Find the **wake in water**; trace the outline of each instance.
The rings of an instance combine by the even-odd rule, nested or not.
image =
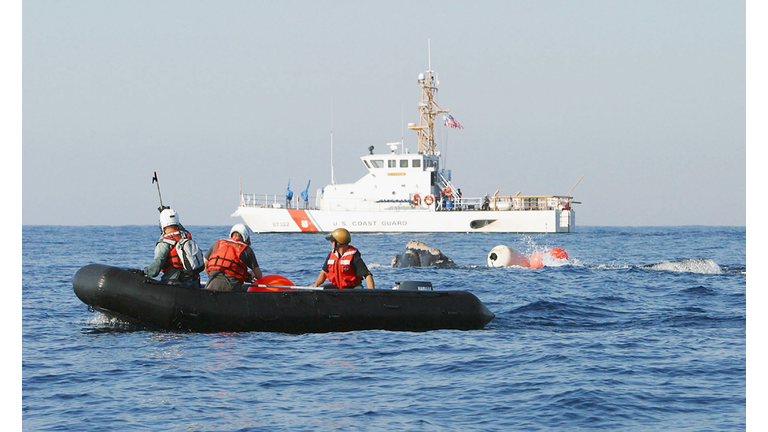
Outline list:
[[[143,329],[143,328],[120,320],[116,318],[107,317],[101,313],[94,313],[94,315],[88,319],[85,323],[88,327],[83,330],[84,333],[93,334],[101,333],[124,332],[130,332]]]
[[[596,269],[639,268],[648,270],[705,274],[721,274],[726,272],[718,264],[711,259],[692,258],[646,265],[612,264],[600,264],[596,266],[586,266],[578,259],[570,257],[567,251],[559,246],[555,247],[539,244],[536,239],[530,236],[522,236],[522,248],[518,250],[503,244],[497,245],[488,252],[486,259],[487,266],[493,268],[515,268],[538,269],[545,267],[580,266]],[[420,241],[410,240],[406,246],[405,252],[394,257],[390,267],[426,267],[467,268],[444,255],[440,250],[429,246]],[[477,266],[468,266],[472,268]]]
[[[704,274],[745,273],[745,269],[725,269],[710,259],[701,259],[695,258],[672,261],[664,261],[656,264],[642,265],[637,266],[615,262],[606,264],[601,264],[588,266],[576,259],[563,260],[545,256],[544,263],[544,267],[555,267],[568,265],[575,266],[581,266],[599,270],[638,268],[647,270],[673,272],[682,272]],[[521,266],[510,266],[512,267],[525,268]]]
[[[723,269],[711,259],[682,259],[684,260],[671,261],[667,261],[656,264],[646,265],[642,266],[642,268],[653,270],[679,272],[685,272],[705,274],[719,274],[723,273]]]
[[[537,244],[533,238],[526,236],[525,241],[530,259],[523,253],[504,245],[495,246],[489,253],[487,259],[488,267],[514,267],[534,269],[544,267],[555,267],[567,265],[580,266],[584,265],[577,259],[570,258],[565,250],[558,248],[550,249]],[[720,274],[725,273],[724,269],[711,259],[691,258],[638,266],[643,269],[659,271],[682,272],[704,274]],[[628,265],[619,265],[613,264],[607,265],[601,264],[590,268],[602,269],[631,268],[636,266]]]
[[[559,258],[550,254],[551,250],[543,250],[535,251],[532,256],[540,258],[538,267],[533,267],[528,263],[528,259],[520,253],[519,263],[512,260],[506,265],[493,265],[491,257],[495,258],[496,248],[489,253],[488,265],[466,265],[458,264],[448,267],[433,266],[430,268],[453,269],[518,268],[532,270],[540,269],[544,267],[560,267],[564,266],[583,267],[598,270],[608,270],[636,268],[657,271],[705,274],[746,273],[746,268],[734,268],[722,267],[711,259],[692,258],[672,261],[664,261],[655,264],[639,265],[632,265],[616,261],[604,264],[587,265],[576,258]],[[368,266],[371,270],[392,268],[391,265],[373,263]]]

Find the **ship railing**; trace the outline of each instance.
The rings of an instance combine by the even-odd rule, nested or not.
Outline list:
[[[419,210],[420,208],[412,205],[410,200],[383,199],[375,201],[363,201],[356,199],[332,198],[323,198],[316,201],[314,197],[310,197],[307,201],[296,199],[295,195],[292,200],[288,200],[284,195],[252,194],[241,194],[240,201],[240,207],[261,208],[294,209],[319,210],[318,209],[338,211],[406,211]],[[309,205],[310,201],[315,205]],[[426,209],[422,206],[421,210]]]
[[[443,198],[439,199],[436,206],[438,211],[464,211],[485,210],[508,211],[531,211],[554,210],[569,210],[573,203],[572,197],[547,195],[543,196],[523,196],[519,195],[511,196],[501,196],[494,194],[493,196],[480,198],[470,197],[460,197],[450,200]]]
[[[240,201],[240,207],[267,208],[282,208],[315,210],[321,207],[326,210],[345,211],[422,211],[426,209],[424,204],[416,206],[407,200],[390,200],[364,201],[353,199],[336,198],[323,200],[322,204],[310,205],[309,202],[317,202],[311,197],[306,201],[294,196],[292,200],[287,200],[285,196],[261,194],[241,194]],[[572,197],[548,195],[540,196],[502,196],[497,193],[492,196],[487,197],[466,197],[453,195],[451,200],[440,197],[435,201],[434,211],[480,211],[484,210],[515,211],[569,210],[574,202]]]
[[[572,197],[565,196],[543,195],[521,196],[523,195],[505,196],[499,196],[498,192],[491,197],[489,206],[491,210],[531,211],[560,210],[569,210],[572,204]]]
[[[439,198],[436,203],[436,210],[441,211],[468,211],[481,210],[482,208],[483,198],[478,198],[457,196],[452,196],[450,200],[444,197]]]
[[[302,209],[316,209],[316,207],[310,205],[309,202],[314,202],[314,198],[310,196],[308,200],[306,201],[295,195],[290,201],[284,195],[252,194],[241,194],[240,199],[240,207],[267,208],[279,208]]]

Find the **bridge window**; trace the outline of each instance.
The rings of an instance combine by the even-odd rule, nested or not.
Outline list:
[[[384,166],[384,161],[382,160],[371,160],[371,164],[372,164],[374,168],[383,168]]]
[[[400,160],[400,167],[403,168],[407,168],[408,166],[408,160],[406,159],[402,159],[404,160]]]
[[[412,167],[417,168],[421,167],[421,160],[419,159],[415,159],[413,160],[412,161]]]

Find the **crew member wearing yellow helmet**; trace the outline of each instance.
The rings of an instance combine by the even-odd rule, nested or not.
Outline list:
[[[347,229],[339,228],[330,233],[332,234],[325,238],[332,243],[332,250],[329,254],[317,279],[313,287],[319,287],[327,280],[331,283],[323,285],[325,289],[341,289],[362,288],[362,279],[365,279],[368,288],[371,289],[375,288],[373,276],[362,259],[359,251],[349,244],[351,240],[351,236]]]

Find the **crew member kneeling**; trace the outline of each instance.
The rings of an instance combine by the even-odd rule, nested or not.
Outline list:
[[[338,228],[329,236],[325,238],[332,242],[332,249],[313,287],[318,287],[327,280],[331,283],[323,285],[325,289],[341,289],[362,288],[361,284],[363,277],[369,289],[375,289],[373,276],[362,259],[359,251],[349,244],[351,240],[351,235],[345,228]]]
[[[172,208],[161,208],[159,219],[162,234],[156,244],[154,252],[154,258],[151,264],[142,270],[136,270],[148,277],[153,278],[162,273],[161,281],[170,284],[200,288],[200,280],[199,271],[194,272],[185,270],[175,245],[184,238],[192,238],[191,234],[180,224],[178,214]]]
[[[211,246],[205,255],[206,271],[210,276],[205,288],[211,290],[245,292],[244,283],[249,282],[253,279],[258,279],[262,277],[262,272],[259,266],[254,252],[250,247],[250,235],[247,227],[242,224],[235,224],[230,231],[230,238],[218,240],[215,244]]]

